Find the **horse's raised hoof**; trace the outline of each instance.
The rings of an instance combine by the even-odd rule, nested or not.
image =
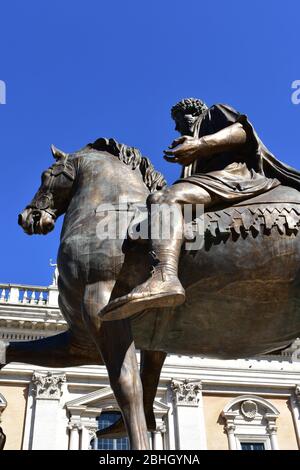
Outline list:
[[[184,291],[180,292],[169,292],[161,294],[157,294],[148,296],[142,296],[139,298],[132,298],[130,295],[128,296],[121,297],[111,302],[100,312],[101,321],[112,321],[125,319],[130,317],[145,310],[156,308],[170,308],[178,306],[184,303],[185,299]]]

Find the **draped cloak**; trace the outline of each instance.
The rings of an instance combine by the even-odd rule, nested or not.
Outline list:
[[[247,134],[247,141],[242,149],[218,153],[202,160],[201,157],[189,165],[183,166],[181,178],[174,183],[188,182],[201,186],[210,193],[218,196],[222,200],[233,202],[252,197],[265,192],[281,184],[292,187],[300,191],[300,172],[279,161],[266,147],[259,138],[246,115],[241,114],[231,107],[223,104],[217,104],[206,110],[196,121],[194,129],[194,136],[200,138],[217,132],[235,123],[241,123]]]

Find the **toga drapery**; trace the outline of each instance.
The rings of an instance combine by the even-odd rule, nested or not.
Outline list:
[[[293,187],[300,191],[300,172],[277,160],[274,156],[265,146],[259,138],[246,115],[241,114],[231,107],[223,104],[217,104],[206,110],[196,121],[194,129],[194,136],[200,138],[217,132],[239,121],[243,126],[247,134],[247,142],[242,150],[218,153],[205,160],[198,159],[191,164],[183,167],[181,178],[174,183],[187,182],[201,186],[211,193],[217,195],[223,200],[232,202],[257,195],[265,192],[281,184]]]

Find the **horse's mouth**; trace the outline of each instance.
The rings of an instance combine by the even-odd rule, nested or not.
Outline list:
[[[30,235],[37,234],[46,235],[54,229],[55,221],[51,215],[45,211],[41,210],[37,210],[25,209],[18,217],[18,224],[22,227],[26,234]]]

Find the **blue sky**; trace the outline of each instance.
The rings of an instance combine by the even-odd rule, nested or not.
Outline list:
[[[51,143],[67,151],[72,151],[101,136],[114,137],[120,141],[140,148],[166,176],[170,183],[179,175],[180,167],[169,164],[162,159],[162,152],[176,136],[169,108],[181,98],[193,96],[204,99],[208,105],[219,102],[228,103],[247,114],[264,142],[277,157],[299,169],[299,146],[300,107],[291,103],[291,83],[300,78],[299,62],[299,24],[300,4],[295,0],[276,2],[272,0],[244,2],[239,0],[185,1],[173,0],[127,1],[115,0],[59,0],[3,0],[0,9],[0,80],[6,81],[7,103],[0,106],[0,153],[2,161],[0,188],[1,196],[1,244],[0,282],[48,285],[51,279],[50,258],[56,259],[61,223],[57,223],[56,230],[46,237],[27,237],[17,225],[17,215],[31,199],[39,184],[41,172],[51,164],[52,158],[49,149]]]

